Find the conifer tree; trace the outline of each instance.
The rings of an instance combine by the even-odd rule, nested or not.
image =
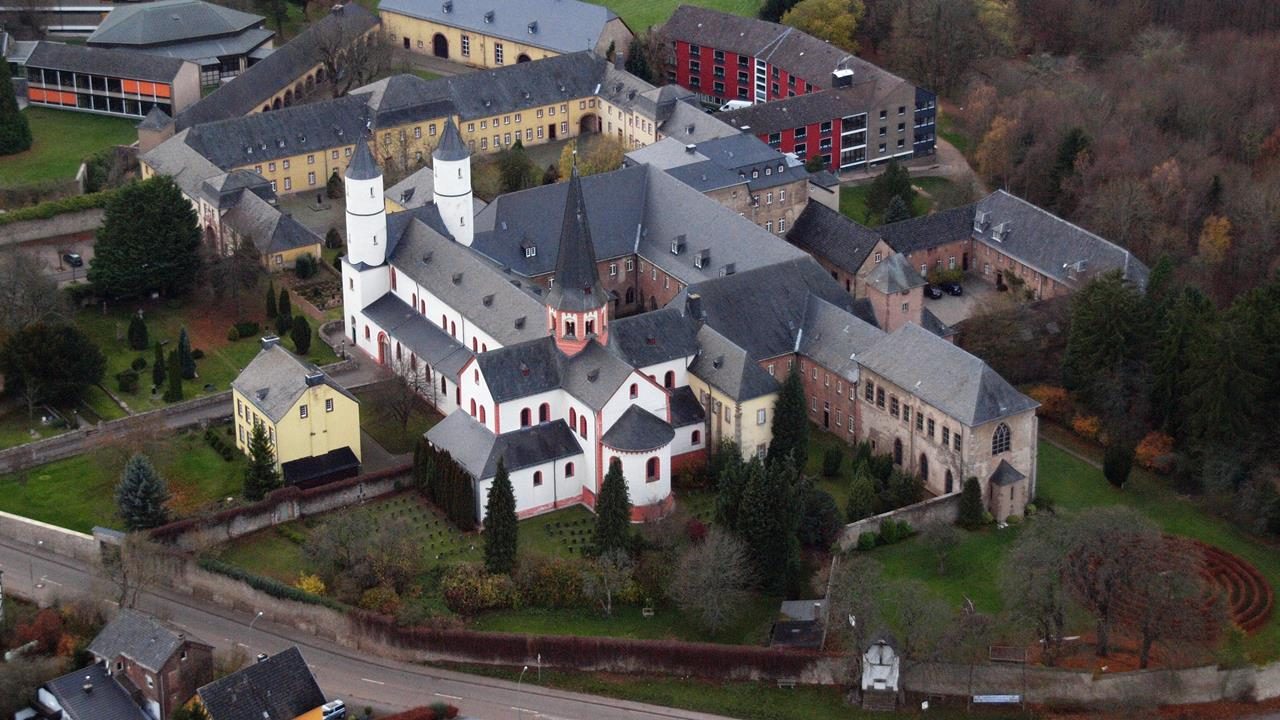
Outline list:
[[[0,156],[13,154],[27,150],[32,146],[32,136],[27,118],[19,111],[8,65],[5,61],[0,68]]]
[[[145,350],[149,345],[148,331],[145,323],[142,317],[141,313],[135,313],[131,318],[128,330],[128,338],[130,347],[135,350]]]
[[[768,451],[770,465],[789,456],[798,468],[804,469],[808,457],[809,423],[804,392],[804,386],[797,367],[793,367],[779,391],[774,410],[771,428],[772,436]]]
[[[895,160],[890,160],[883,172],[875,178],[868,187],[866,199],[866,222],[870,223],[876,218],[884,218],[894,197],[900,197],[909,213],[913,205],[916,193],[911,183],[909,171]]]
[[[159,391],[164,384],[166,379],[166,362],[161,343],[157,340],[154,344],[154,356],[152,366],[152,380],[155,391]]]
[[[795,467],[788,461],[773,463],[768,469],[754,457],[745,470],[747,478],[739,514],[738,535],[750,547],[758,578],[768,591],[780,593],[787,590],[799,569],[799,545],[797,534],[800,513],[793,486],[796,479]]]
[[[846,510],[847,521],[852,523],[876,514],[876,493],[874,481],[864,466],[860,466],[852,479]]]
[[[187,331],[184,326],[180,331],[178,346],[181,373],[181,377],[188,380],[196,378],[196,363],[192,353],[191,345]]]
[[[985,508],[983,504],[981,487],[977,477],[969,477],[964,484],[958,512],[957,524],[966,529],[973,530],[981,527],[984,523]]]
[[[496,574],[508,574],[515,568],[518,546],[518,522],[513,488],[503,460],[499,459],[496,475],[491,485],[486,503],[486,511],[484,535],[484,554],[486,571]]]
[[[717,453],[715,458],[720,466],[717,476],[717,493],[715,513],[715,523],[724,528],[732,529],[738,527],[738,519],[746,477],[746,466],[736,445],[727,442]]]
[[[292,313],[290,297],[287,288],[281,288],[277,305],[276,329],[278,335],[283,335],[291,330],[292,326]]]
[[[128,531],[151,529],[165,523],[167,516],[165,505],[170,497],[167,486],[145,454],[137,453],[127,461],[115,493],[118,512]]]
[[[290,336],[294,344],[296,353],[303,356],[307,355],[311,346],[312,336],[311,328],[305,316],[301,314],[293,318],[292,326],[290,332]]]
[[[269,320],[275,320],[278,314],[277,297],[273,281],[270,281],[266,296],[266,315]]]
[[[593,550],[598,556],[613,551],[631,552],[631,529],[630,525],[631,505],[628,489],[620,461],[613,459],[601,485],[600,493],[596,505],[596,519],[593,538]]]
[[[1192,344],[1195,338],[1202,336],[1213,323],[1215,315],[1212,303],[1196,288],[1185,288],[1168,303],[1161,327],[1157,331],[1152,355],[1151,406],[1153,422],[1172,435],[1181,436],[1187,413],[1185,398],[1187,387],[1187,374],[1190,369]]]
[[[896,195],[891,198],[884,215],[883,223],[888,224],[910,219],[913,216],[911,210],[900,195]]]
[[[1063,361],[1063,378],[1067,388],[1077,392],[1088,407],[1111,417],[1127,415],[1131,395],[1124,383],[1135,383],[1143,376],[1141,371],[1147,342],[1151,335],[1140,294],[1115,271],[1094,279],[1073,296],[1071,304],[1071,325]]]
[[[202,256],[200,252],[201,235],[196,212],[170,176],[158,175],[146,180],[126,185],[116,190],[106,205],[103,222],[97,233],[94,257],[90,263],[88,278],[99,292],[110,297],[140,297],[154,290],[169,296],[184,295],[196,287]]]
[[[168,356],[166,374],[168,382],[168,388],[164,394],[163,399],[167,402],[175,402],[183,399],[183,390],[182,383],[181,364],[178,351],[173,349]]]
[[[248,449],[249,453],[249,460],[244,472],[243,493],[249,501],[257,501],[281,486],[281,476],[275,465],[275,454],[264,424],[255,424],[250,434]]]

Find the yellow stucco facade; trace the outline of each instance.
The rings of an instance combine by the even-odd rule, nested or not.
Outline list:
[[[707,447],[713,448],[724,442],[735,442],[745,458],[764,451],[771,439],[771,424],[778,393],[771,393],[739,403],[727,394],[694,375],[689,374],[689,386],[700,400],[707,418],[708,442]]]
[[[466,30],[381,9],[380,17],[394,47],[424,54],[447,58],[454,62],[480,68],[493,68],[516,64],[517,62],[543,59],[556,56],[560,53],[533,45],[496,37],[470,30]]]
[[[283,415],[275,422],[269,417],[239,389],[233,387],[237,448],[246,453],[254,423],[264,424],[275,449],[277,466],[294,460],[322,455],[348,446],[357,458],[361,458],[359,406],[355,400],[325,382],[306,388]]]

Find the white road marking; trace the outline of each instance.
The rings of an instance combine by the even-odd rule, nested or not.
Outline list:
[[[361,678],[362,681],[378,685],[385,685],[386,683],[382,681],[374,680],[366,678]]]
[[[433,695],[449,699],[456,700],[461,700],[464,699],[460,696],[451,695],[438,692],[434,692]]]

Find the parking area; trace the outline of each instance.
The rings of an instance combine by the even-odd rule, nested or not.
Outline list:
[[[963,283],[963,295],[959,296],[944,295],[939,299],[925,299],[925,306],[946,325],[953,325],[972,316],[992,303],[1001,301],[1003,294],[998,292],[994,286],[972,276],[968,276]]]

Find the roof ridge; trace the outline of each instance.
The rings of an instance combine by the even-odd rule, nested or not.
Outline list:
[[[1087,235],[1123,253],[1127,256],[1131,254],[1129,250],[1081,226],[1002,188],[999,188],[987,196],[1002,194],[1014,200],[1054,219]],[[1127,258],[1126,260],[1126,272],[1127,270]]]

